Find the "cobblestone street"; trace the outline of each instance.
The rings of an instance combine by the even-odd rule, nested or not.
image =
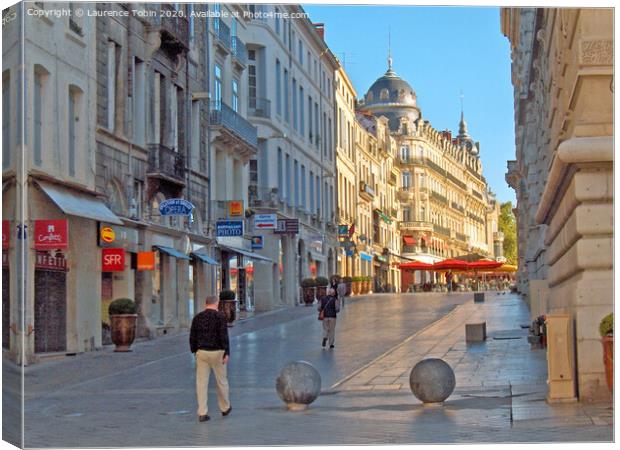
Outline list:
[[[241,322],[231,329],[231,360],[229,372],[233,413],[224,419],[217,412],[214,392],[210,392],[211,421],[206,424],[196,421],[193,363],[185,334],[135,344],[132,354],[114,354],[111,349],[26,367],[26,447],[145,446],[288,445],[588,441],[611,441],[613,437],[612,404],[568,404],[551,406],[546,403],[546,363],[544,350],[530,350],[523,325],[529,322],[527,307],[518,296],[489,293],[483,304],[473,303],[472,294],[434,294],[378,295],[356,298],[348,303],[339,318],[335,350],[321,349],[321,324],[316,319],[315,308],[300,307],[259,315]],[[321,373],[323,394],[303,413],[287,412],[275,391],[275,378],[285,362],[302,359],[313,364]],[[424,407],[409,391],[408,374],[417,361],[429,357],[441,357],[454,368],[457,382],[454,394],[439,408]],[[487,321],[488,340],[483,344],[465,345],[465,323]],[[5,361],[5,377],[14,374]]]

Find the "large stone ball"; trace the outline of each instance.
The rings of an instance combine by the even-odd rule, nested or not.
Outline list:
[[[282,369],[276,381],[276,389],[279,396],[287,405],[289,410],[299,410],[306,409],[318,396],[321,390],[321,377],[318,371],[310,364],[304,361],[297,361],[286,364]]]
[[[421,361],[415,365],[410,374],[410,387],[414,395],[424,403],[441,403],[451,395],[455,387],[456,382],[454,373],[452,369],[447,363],[440,359],[430,358]]]

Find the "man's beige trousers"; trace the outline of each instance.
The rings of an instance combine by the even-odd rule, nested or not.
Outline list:
[[[223,364],[224,350],[212,351],[198,350],[196,353],[196,387],[198,406],[198,416],[207,415],[208,411],[207,399],[208,393],[208,387],[211,369],[214,373],[216,382],[216,389],[219,409],[223,412],[228,410],[230,406],[229,395],[229,387],[227,377],[227,366]]]

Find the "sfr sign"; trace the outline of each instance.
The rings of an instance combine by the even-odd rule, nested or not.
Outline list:
[[[122,248],[103,248],[102,251],[102,272],[108,272],[125,271],[125,250]]]

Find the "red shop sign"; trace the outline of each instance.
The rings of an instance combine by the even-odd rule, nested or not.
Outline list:
[[[66,248],[68,245],[68,222],[65,218],[64,220],[35,220],[34,227],[34,248],[40,250]]]
[[[48,252],[42,251],[37,251],[36,254],[35,268],[38,269],[58,271],[62,271],[64,272],[68,271],[67,266],[67,262],[63,254],[59,252],[54,256]]]
[[[2,220],[2,248],[5,249],[9,248],[10,238],[10,224],[9,220]]]
[[[116,272],[125,270],[125,250],[122,248],[102,248],[102,272]]]

